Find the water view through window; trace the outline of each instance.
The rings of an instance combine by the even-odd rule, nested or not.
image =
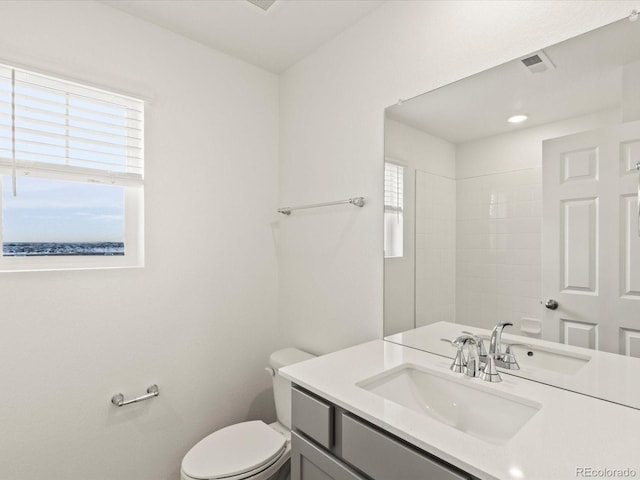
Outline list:
[[[17,177],[17,196],[13,196],[10,176],[2,176],[2,216],[3,256],[57,256],[100,255],[105,256],[124,255],[124,187],[82,182],[76,182],[39,178]]]

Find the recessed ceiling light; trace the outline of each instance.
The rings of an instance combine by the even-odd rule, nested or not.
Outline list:
[[[513,115],[506,120],[510,123],[515,124],[521,123],[527,120],[528,116],[524,114],[519,114],[517,115]]]

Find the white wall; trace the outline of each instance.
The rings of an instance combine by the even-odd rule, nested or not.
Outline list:
[[[197,441],[218,427],[249,418],[274,418],[269,378],[263,371],[270,351],[281,345],[276,335],[277,265],[271,223],[277,205],[278,77],[99,4],[90,2],[29,2],[0,2],[0,58],[133,92],[150,92],[155,96],[146,113],[146,268],[138,269],[0,274],[2,313],[0,320],[0,479],[100,480],[105,479],[176,480],[183,455]],[[140,395],[155,381],[160,387],[160,397],[138,405],[116,409],[109,400],[118,391],[129,397]]]
[[[456,316],[456,182],[454,178],[431,174],[420,170],[416,174],[416,229],[415,326],[419,327],[440,321],[455,321]],[[385,310],[385,330],[388,317]],[[455,166],[455,161],[450,162]]]
[[[543,1],[485,2],[463,1],[393,1],[387,3],[285,72],[281,78],[280,181],[280,204],[296,204],[364,195],[369,203],[362,209],[335,208],[279,220],[279,309],[282,325],[290,340],[318,353],[329,351],[381,336],[383,309],[382,210],[383,109],[401,98],[405,99],[595,28],[628,15],[638,2],[628,1],[607,1],[555,2]]]
[[[450,142],[387,117],[384,124],[384,153],[386,157],[402,160],[413,169],[418,169],[431,174],[448,178],[455,178],[456,174],[455,155],[455,146]]]

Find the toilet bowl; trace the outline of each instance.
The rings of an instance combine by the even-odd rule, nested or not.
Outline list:
[[[270,366],[267,370],[272,374],[274,397],[278,421],[268,425],[260,420],[243,422],[217,430],[197,443],[183,458],[181,469],[181,480],[215,480],[219,479],[232,480],[283,480],[288,479],[288,461],[290,457],[291,402],[290,382],[279,375],[279,368],[313,358],[313,355],[293,348],[288,348],[274,352],[270,357]]]

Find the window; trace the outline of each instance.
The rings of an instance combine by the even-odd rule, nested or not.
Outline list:
[[[140,100],[21,69],[0,65],[0,201],[2,254],[0,258],[0,270],[23,270],[133,266],[142,265],[143,127],[144,103]]]
[[[385,162],[384,189],[384,254],[385,258],[403,257],[403,195],[404,167],[389,162]]]

